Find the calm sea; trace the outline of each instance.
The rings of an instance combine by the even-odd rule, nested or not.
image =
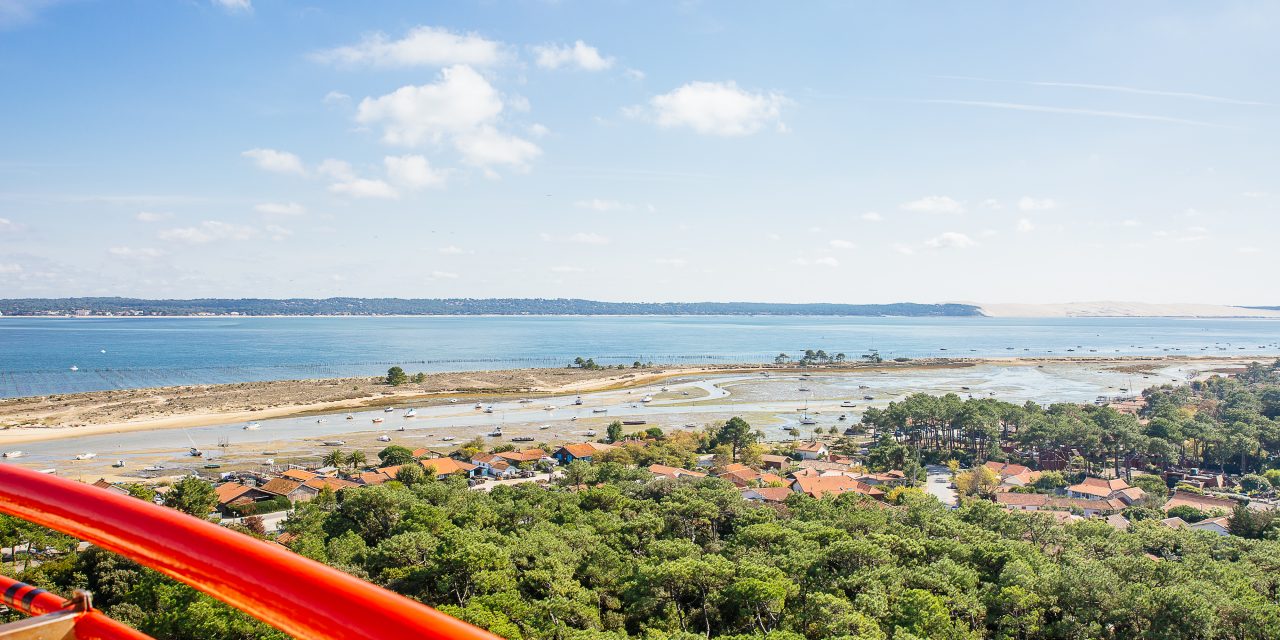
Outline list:
[[[898,318],[691,316],[523,317],[121,318],[0,318],[0,397],[125,388],[379,374],[396,364],[410,372],[564,366],[576,357],[591,357],[601,364],[629,364],[636,360],[670,363],[765,362],[781,352],[795,355],[811,348],[855,357],[876,349],[886,358],[898,357],[1047,355],[1280,354],[1280,320],[1131,318],[1089,319]]]

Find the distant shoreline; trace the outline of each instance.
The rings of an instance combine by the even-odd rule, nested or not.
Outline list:
[[[737,373],[815,374],[976,366],[982,364],[1025,366],[1058,362],[1122,366],[1216,363],[1240,364],[1273,359],[1276,355],[1228,356],[1119,356],[1002,357],[917,359],[908,362],[850,363],[834,366],[800,367],[790,365],[740,364],[689,366],[657,366],[640,369],[590,371],[570,368],[524,369],[427,373],[425,381],[391,388],[374,377],[338,378],[179,386],[20,397],[0,400],[0,448],[28,442],[125,432],[205,426],[255,420],[343,412],[410,403],[417,406],[497,398],[530,397],[629,388],[680,376]]]

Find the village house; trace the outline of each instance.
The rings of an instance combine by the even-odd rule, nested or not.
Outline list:
[[[109,483],[103,478],[101,478],[92,484],[92,486],[106,490],[119,495],[129,495],[128,490],[123,487]]]
[[[563,445],[551,455],[559,464],[566,465],[576,460],[582,460],[587,462],[591,462],[594,456],[614,448],[612,445],[590,442]]]
[[[790,457],[781,455],[765,454],[761,456],[763,469],[782,470],[789,466],[792,462]]]
[[[318,493],[326,487],[335,492],[337,492],[348,488],[360,486],[356,483],[338,478],[320,476],[304,482],[304,485],[314,490]]]
[[[1000,480],[1002,487],[1025,487],[1035,482],[1042,474],[1038,471],[1034,471],[1025,466],[1017,464],[989,461],[983,465],[992,471]]]
[[[1101,500],[1118,499],[1129,505],[1146,497],[1145,492],[1140,488],[1130,486],[1124,479],[1107,479],[1092,477],[1085,477],[1082,482],[1067,488],[1067,496],[1071,498],[1077,498],[1089,500]]]
[[[1218,511],[1229,513],[1233,510],[1237,503],[1232,499],[1198,494],[1186,491],[1175,491],[1161,508],[1166,512],[1177,506],[1190,506],[1205,512],[1212,513]]]
[[[319,474],[302,469],[298,469],[289,469],[280,474],[283,478],[305,482],[313,479],[319,476]]]
[[[794,446],[794,451],[806,460],[817,460],[826,458],[829,452],[828,448],[824,443],[813,441],[799,443]]]
[[[995,495],[995,501],[1006,509],[1022,511],[1049,511],[1053,510],[1072,511],[1078,510],[1087,517],[1103,516],[1122,511],[1127,505],[1119,499],[1099,499],[1063,498],[1042,494],[1034,494],[1010,492],[1000,492]]]
[[[308,486],[305,482],[283,478],[274,478],[261,486],[260,489],[278,496],[282,496],[293,502],[307,502],[314,498],[320,491],[316,488]]]
[[[907,480],[905,474],[900,470],[892,470],[881,473],[863,474],[854,476],[856,479],[866,484],[873,486],[882,486],[891,487],[904,486]]]
[[[275,495],[259,488],[246,485],[236,482],[228,482],[215,486],[215,491],[217,499],[217,507],[219,511],[225,511],[230,507],[236,507],[273,498]]]
[[[1191,529],[1211,532],[1221,536],[1225,536],[1230,535],[1230,530],[1229,523],[1230,517],[1225,516],[1205,519],[1199,522],[1190,523],[1186,526]]]
[[[786,487],[749,487],[741,489],[742,497],[746,500],[755,502],[776,503],[784,502],[786,498],[794,493],[793,489]]]
[[[422,460],[420,463],[425,470],[429,470],[437,477],[443,477],[457,474],[467,478],[476,475],[478,467],[473,464],[445,457]]]
[[[688,470],[681,468],[657,464],[653,464],[648,467],[649,472],[658,477],[663,477],[671,479],[677,479],[682,477],[697,478],[705,477],[708,474],[701,472]]]
[[[856,493],[877,499],[883,499],[883,491],[845,475],[817,476],[816,477],[808,476],[796,477],[791,486],[793,491],[807,494],[815,498],[820,498],[828,494],[835,494],[851,492]]]
[[[477,468],[477,474],[481,474],[500,479],[510,478],[518,475],[519,469],[515,464],[497,454],[479,454],[472,457],[471,461]]]
[[[740,488],[752,486],[763,486],[772,485],[783,486],[786,482],[783,477],[770,473],[762,473],[754,469],[740,465],[729,465],[733,466],[744,467],[720,473],[717,477],[724,479]]]

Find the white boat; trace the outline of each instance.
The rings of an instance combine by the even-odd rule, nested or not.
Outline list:
[[[805,387],[802,387],[798,388],[799,393],[800,392],[808,392],[811,390],[810,389]]]
[[[593,437],[597,435],[597,432],[593,430],[587,430],[584,435],[588,436],[589,437]]]
[[[543,425],[539,427],[539,430],[545,430],[549,429],[551,425]]]
[[[534,402],[532,399],[525,398],[520,400],[519,401],[520,404],[530,404]]]
[[[458,399],[454,398],[452,398],[448,401],[451,403],[458,403]]]
[[[642,403],[647,403],[652,401],[653,400],[652,396],[645,395],[641,400]]]
[[[73,365],[68,369],[71,371],[78,371],[79,369],[77,366]]]
[[[841,407],[848,408],[856,408],[856,404],[854,402],[850,401],[845,401],[840,404]]]
[[[442,442],[443,441],[447,442],[455,440],[455,437],[451,436],[446,436],[442,438]]]
[[[384,412],[389,413],[396,411],[394,407],[388,407],[384,409]]]
[[[342,446],[346,444],[344,440],[331,440],[329,441],[323,441],[322,444],[324,446],[331,446],[333,447]]]
[[[570,421],[576,421],[578,420],[578,416],[572,416],[570,419]]]
[[[25,452],[18,450],[14,450],[3,453],[3,458],[18,458],[24,456]]]
[[[242,429],[248,431],[257,430],[261,428],[261,422],[254,421],[245,425]]]
[[[164,467],[161,465],[155,465],[149,466],[143,469],[144,472],[159,472],[164,470]]]
[[[552,405],[547,405],[543,407],[544,412],[545,411],[552,411],[556,408]]]
[[[598,408],[591,411],[594,413],[607,413],[608,409],[606,408]]]
[[[800,424],[805,425],[816,425],[817,421],[811,418],[807,415],[803,415],[800,420]]]
[[[380,423],[384,422],[384,418],[378,417],[376,417],[372,419],[373,424],[374,423]]]
[[[275,459],[266,459],[263,464],[266,466],[273,466],[275,461],[273,460]]]
[[[499,427],[495,427],[495,429],[487,435],[490,437],[501,437],[503,434],[502,429],[499,425]]]
[[[90,452],[86,452],[77,455],[73,458],[76,460],[89,460],[95,458],[97,454]]]
[[[493,407],[488,407],[484,409],[484,413],[491,414],[495,411],[494,410]]]
[[[575,400],[573,404],[576,405],[581,405],[583,404],[583,400],[580,396],[575,399]]]
[[[194,446],[189,449],[189,455],[193,457],[203,457],[203,452]]]
[[[112,465],[112,467],[117,468],[121,468],[125,466],[125,462],[122,460],[116,460]]]
[[[404,414],[404,418],[414,418],[417,414],[416,409],[412,408],[406,410]]]
[[[52,475],[56,474],[56,469],[54,468],[46,468],[48,469],[43,469],[38,472],[42,474]]]
[[[661,387],[660,391],[662,392],[666,392],[668,391],[668,387],[664,387]]]
[[[352,420],[356,417],[353,414],[349,413],[345,416],[346,421],[347,420]]]
[[[385,434],[378,437],[377,440],[381,442],[389,442],[391,441],[391,437]]]
[[[479,410],[483,408],[483,407],[481,403],[477,403],[474,405],[474,409]]]

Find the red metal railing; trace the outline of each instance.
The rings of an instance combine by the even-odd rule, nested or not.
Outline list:
[[[69,612],[73,612],[76,617],[74,625],[77,640],[151,640],[148,636],[122,624],[104,616],[100,611],[84,608],[82,604],[64,599],[44,590],[12,579],[4,576],[0,576],[0,593],[4,596],[0,600],[4,605],[28,615],[37,616]]]
[[[424,605],[278,547],[167,508],[79,483],[0,463],[0,511],[70,535],[132,559],[191,586],[297,638],[332,640],[364,640],[376,638],[403,638],[497,640],[494,635]],[[97,636],[104,638],[130,638],[118,634]],[[42,608],[52,602],[40,596]]]

